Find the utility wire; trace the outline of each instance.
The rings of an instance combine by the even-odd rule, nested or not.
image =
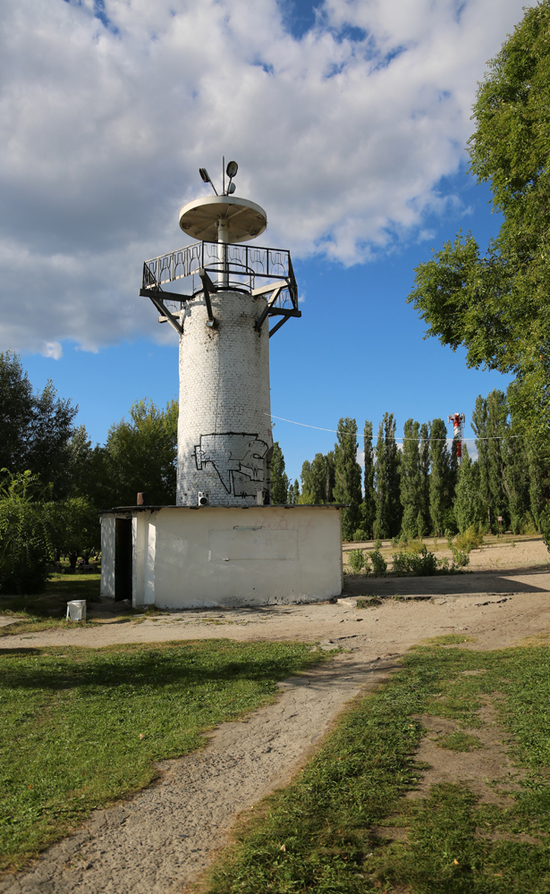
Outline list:
[[[295,421],[269,414],[264,414],[270,416],[270,418],[285,422],[302,427],[336,434],[353,436],[353,433],[325,428]],[[503,440],[510,438],[520,438],[524,436],[509,434],[504,436],[496,436],[468,438],[462,437],[458,439],[462,442],[467,441],[475,442],[478,441]],[[394,438],[389,439],[402,442],[407,441],[423,441],[426,439],[406,438]],[[435,439],[429,438],[430,441],[452,441],[454,438],[447,437]],[[355,436],[357,437],[361,436],[356,431]]]

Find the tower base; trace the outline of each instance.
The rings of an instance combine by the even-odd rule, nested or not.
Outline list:
[[[102,557],[101,596],[116,599],[131,599],[133,607],[153,605],[166,610],[284,604],[324,601],[341,594],[342,588],[341,507],[333,505],[298,506],[217,507],[130,507],[102,513]]]

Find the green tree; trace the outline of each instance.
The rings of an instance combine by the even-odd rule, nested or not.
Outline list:
[[[466,445],[463,445],[462,454],[462,460],[458,471],[454,507],[454,513],[459,532],[462,533],[472,526],[481,527],[485,524],[485,505],[481,497],[480,489],[479,468],[478,464],[472,461]]]
[[[515,398],[529,432],[529,441],[545,450],[548,463],[548,422],[550,406],[550,235],[550,167],[548,163],[550,140],[550,0],[544,0],[526,11],[523,19],[491,62],[474,106],[475,130],[469,142],[471,170],[480,182],[491,183],[494,209],[504,215],[500,233],[483,255],[473,236],[457,237],[454,244],[448,243],[430,261],[417,267],[415,287],[408,300],[413,302],[428,325],[427,333],[455,349],[459,345],[466,346],[468,366],[483,365],[516,375]]]
[[[33,410],[27,438],[26,466],[39,476],[42,482],[51,484],[53,488],[52,495],[57,499],[67,496],[70,479],[68,472],[71,453],[70,445],[75,431],[73,424],[78,408],[72,406],[70,400],[58,398],[53,382],[49,380],[41,393],[34,396],[33,403]]]
[[[50,514],[42,500],[42,487],[38,477],[29,471],[12,473],[3,468],[0,486],[0,591],[7,594],[31,594],[43,592],[49,575],[48,566],[54,554],[54,540]]]
[[[33,413],[33,397],[31,384],[18,356],[11,351],[0,353],[0,418],[2,422],[2,437],[0,441],[0,468],[6,468],[13,472],[24,470],[24,460],[27,450],[28,433]]]
[[[454,495],[451,491],[451,472],[450,455],[447,445],[447,432],[445,422],[441,419],[434,419],[429,425],[430,435],[430,514],[433,533],[438,536],[442,535],[448,526],[448,514],[452,504]]]
[[[350,418],[341,418],[338,423],[337,436],[337,441],[334,448],[334,461],[335,481],[333,494],[335,502],[347,504],[347,508],[342,510],[342,535],[344,540],[351,540],[360,523],[360,508],[362,500],[361,481],[361,468],[357,461],[358,442],[357,437],[357,424],[355,420]]]
[[[135,505],[137,492],[145,492],[151,504],[168,505],[175,504],[178,406],[175,400],[170,401],[164,410],[159,410],[153,402],[142,400],[133,404],[130,413],[130,421],[123,420],[109,430],[106,447],[112,495],[111,505]],[[100,464],[103,458],[97,459]]]
[[[46,508],[51,514],[53,540],[57,552],[68,556],[71,569],[75,571],[78,558],[82,557],[87,562],[93,550],[99,550],[101,545],[100,527],[97,510],[89,499],[81,496],[75,496],[61,502],[49,504]]]
[[[331,450],[327,455],[317,453],[312,462],[305,461],[302,467],[301,477],[302,481],[302,491],[299,502],[306,504],[324,504],[334,502],[333,494],[335,482],[334,454]]]
[[[402,519],[402,531],[409,537],[421,536],[423,532],[419,527],[419,516],[422,517],[423,501],[422,473],[420,459],[420,453],[419,436],[420,426],[418,422],[409,419],[405,422],[404,429],[403,449],[401,458],[400,495],[403,514]]]
[[[278,441],[274,441],[270,470],[271,480],[271,504],[283,505],[287,504],[288,500],[289,481],[285,471],[285,463],[283,454]]]
[[[14,474],[28,470],[39,476],[43,484],[52,483],[54,497],[58,498],[67,494],[68,477],[67,472],[70,449],[69,444],[74,432],[73,420],[77,412],[69,400],[60,399],[52,382],[48,382],[41,393],[34,394],[30,383],[17,355],[9,351],[0,354],[0,417],[2,421],[2,442],[0,446],[0,467],[6,468]]]
[[[486,508],[486,523],[488,530],[498,534],[499,527],[498,518],[502,517],[505,530],[509,525],[508,501],[504,486],[505,478],[503,443],[508,430],[507,424],[508,408],[504,393],[495,389],[486,399],[478,396],[472,418],[472,427],[476,435],[476,444],[478,451],[478,462],[480,473],[481,494]]]
[[[430,465],[430,444],[429,429],[426,423],[421,424],[419,434],[419,456],[421,483],[421,508],[419,512],[417,524],[418,536],[422,536],[428,533],[431,527],[430,510],[430,481],[429,477]]]
[[[400,532],[402,511],[400,497],[400,458],[395,435],[396,425],[393,414],[384,413],[383,421],[379,426],[376,448],[375,481],[377,508],[374,529],[374,537],[386,538],[395,536]]]
[[[373,537],[374,528],[374,524],[376,516],[376,494],[374,483],[375,466],[374,461],[373,438],[373,426],[371,421],[365,421],[364,430],[364,497],[362,513],[362,525],[369,537]]]
[[[293,505],[297,505],[300,501],[300,489],[298,479],[295,479],[294,484],[289,486],[289,504]]]

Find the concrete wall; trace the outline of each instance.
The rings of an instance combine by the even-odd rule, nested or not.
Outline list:
[[[177,505],[196,507],[199,492],[208,494],[210,504],[218,506],[253,506],[257,504],[257,493],[269,490],[269,466],[273,442],[270,414],[269,355],[268,320],[258,334],[253,325],[267,304],[264,297],[253,298],[251,294],[227,290],[211,295],[213,313],[217,324],[215,328],[207,327],[207,311],[202,293],[187,304],[182,322],[184,331],[180,339]]]
[[[158,510],[132,511],[135,526],[133,565],[134,577],[133,606],[153,604],[164,609],[292,603],[322,601],[340,594],[342,587],[340,509],[336,507],[266,507],[243,509],[208,507],[197,510],[170,506]],[[109,549],[104,553],[106,561],[114,561],[114,552]],[[105,568],[106,580],[111,573]],[[105,533],[111,528],[104,523]]]

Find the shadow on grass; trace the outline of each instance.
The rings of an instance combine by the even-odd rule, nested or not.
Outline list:
[[[211,640],[204,643],[139,645],[111,647],[98,651],[73,647],[42,649],[7,649],[0,652],[1,686],[13,689],[39,689],[51,692],[78,688],[83,696],[122,687],[130,693],[149,688],[195,687],[209,682],[246,681],[271,682],[296,672],[296,655],[290,647],[278,649],[271,644],[256,643],[238,644],[224,640]],[[322,661],[325,656],[320,652],[313,660]],[[303,665],[311,664],[312,655],[304,659]],[[303,644],[295,644],[297,653],[303,650]],[[34,657],[32,661],[25,661],[25,657]],[[40,655],[40,661],[36,661],[36,655]]]

